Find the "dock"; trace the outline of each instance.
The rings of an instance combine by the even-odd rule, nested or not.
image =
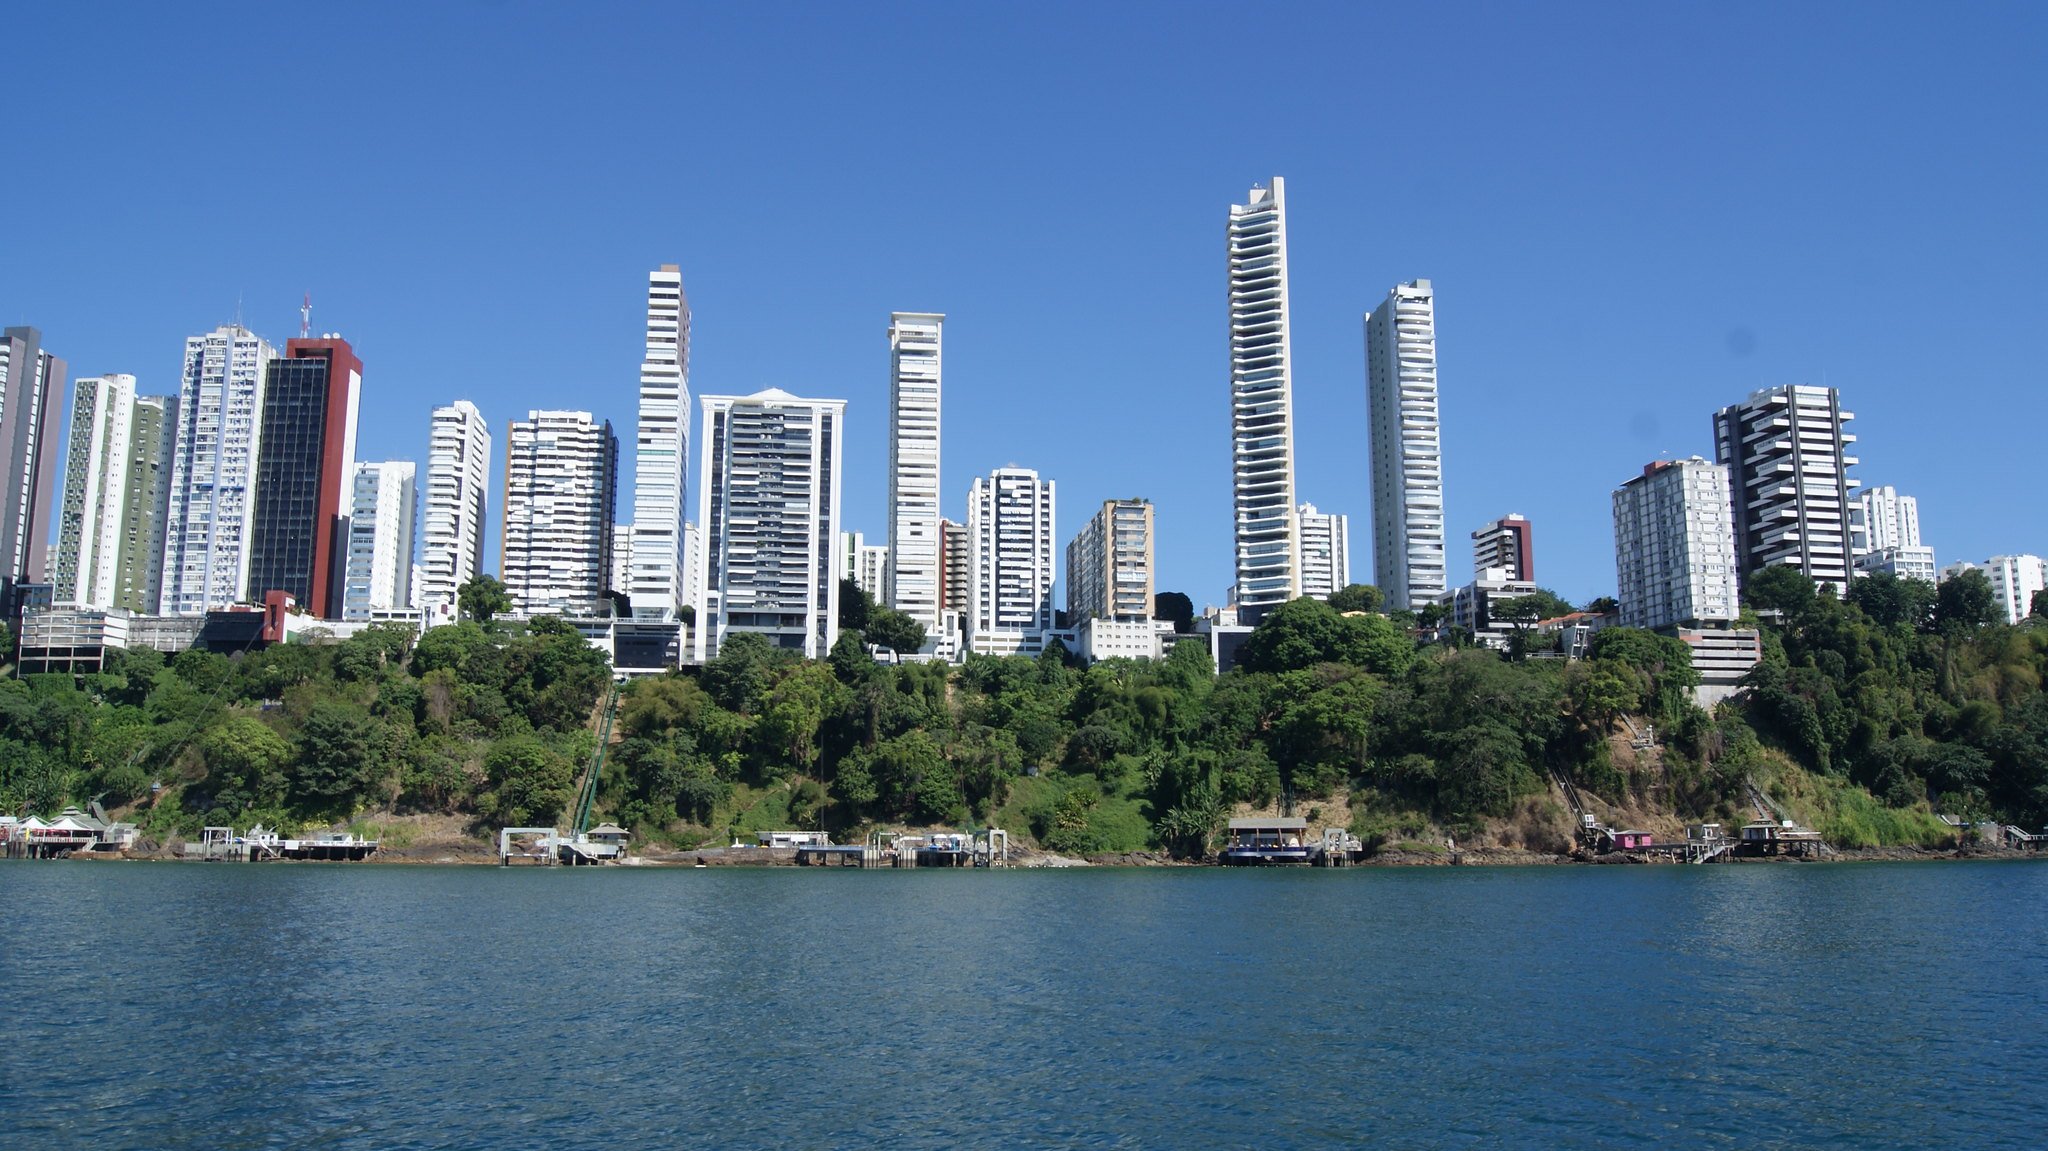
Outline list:
[[[947,832],[916,835],[873,830],[863,845],[834,845],[827,841],[798,844],[793,847],[797,866],[845,867],[861,869],[974,868],[1005,868],[1009,866],[1009,844],[1006,830],[990,828],[982,832]]]

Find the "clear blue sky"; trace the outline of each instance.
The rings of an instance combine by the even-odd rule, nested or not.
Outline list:
[[[1609,492],[1654,457],[1711,452],[1710,412],[1762,385],[1827,382],[1857,414],[1862,480],[1919,496],[1925,534],[1942,560],[2048,549],[2040,464],[2048,306],[2048,8],[2022,4],[1346,5],[571,5],[520,1],[394,5],[25,5],[9,15],[0,322],[35,324],[76,375],[133,371],[148,392],[174,392],[183,338],[234,316],[281,345],[310,289],[316,327],[349,336],[367,363],[359,457],[421,459],[430,406],[466,396],[484,408],[501,451],[506,421],[532,407],[590,408],[618,425],[630,466],[646,270],[678,262],[695,312],[692,387],[699,395],[781,388],[850,400],[845,527],[883,535],[888,312],[946,311],[946,511],[958,517],[972,476],[1014,462],[1058,479],[1063,539],[1103,497],[1143,495],[1158,503],[1160,586],[1217,603],[1230,577],[1223,231],[1228,205],[1274,174],[1288,179],[1299,497],[1352,516],[1354,577],[1372,575],[1361,316],[1398,280],[1435,281],[1453,580],[1464,577],[1470,529],[1509,511],[1535,520],[1539,580],[1578,601],[1614,588]]]

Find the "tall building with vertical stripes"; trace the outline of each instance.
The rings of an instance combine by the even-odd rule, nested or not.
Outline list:
[[[888,333],[891,351],[887,549],[881,601],[918,621],[932,638],[940,631],[940,471],[943,314],[893,312]]]
[[[617,486],[618,443],[611,424],[582,411],[536,410],[509,425],[500,576],[518,614],[587,614],[598,610],[611,582]]]
[[[1855,482],[1848,470],[1860,461],[1847,453],[1856,437],[1845,430],[1854,414],[1844,410],[1836,388],[1800,385],[1760,389],[1741,403],[1721,408],[1713,418],[1717,461],[1729,470],[1742,581],[1769,565],[1792,565],[1814,580],[1831,583],[1839,593],[1846,590],[1855,559],[1851,511]]]
[[[166,415],[175,411],[175,398],[137,396],[135,376],[111,375],[76,380],[59,523],[58,549],[52,578],[55,602],[97,609],[117,608],[138,614],[155,613],[159,592],[165,501],[168,491],[170,424]]]
[[[1302,595],[1325,601],[1350,583],[1348,540],[1348,516],[1341,513],[1320,513],[1313,503],[1302,503],[1297,510],[1299,541],[1302,560]]]
[[[371,618],[373,613],[405,610],[411,603],[412,562],[416,513],[416,465],[409,461],[357,463],[354,472],[349,513],[342,619],[362,620]]]
[[[1236,599],[1241,621],[1256,622],[1265,612],[1300,594],[1300,567],[1294,495],[1294,457],[1284,181],[1276,176],[1268,186],[1254,186],[1245,203],[1231,206],[1227,225],[1228,307]]]
[[[48,574],[47,542],[55,493],[59,483],[57,456],[66,362],[43,349],[39,330],[24,326],[6,328],[0,335],[0,594],[20,584],[45,582]]]
[[[712,658],[733,633],[750,632],[763,636],[771,646],[817,659],[828,654],[838,637],[841,493],[845,400],[800,398],[777,388],[744,396],[701,397],[700,482],[697,495],[701,585],[693,642],[696,660]]]
[[[419,561],[415,575],[415,597],[431,625],[454,620],[457,595],[461,586],[482,572],[485,519],[487,514],[492,445],[490,431],[479,409],[466,399],[432,410]]]
[[[1415,610],[1439,600],[1448,589],[1445,520],[1433,290],[1430,280],[1420,279],[1395,286],[1365,321],[1372,480],[1374,577],[1390,610]]]
[[[256,497],[256,468],[260,450],[264,394],[269,366],[278,356],[274,346],[237,323],[187,339],[177,408],[165,526],[159,614],[193,615],[243,602],[247,593]]]
[[[289,340],[284,355],[268,364],[262,403],[249,549],[248,602],[261,602],[271,590],[292,595],[303,611],[323,619],[339,619],[343,612],[343,582],[346,566],[348,508],[351,503],[363,365],[347,341],[333,335]]]
[[[1054,623],[1053,593],[1057,555],[1054,483],[1028,468],[1004,467],[973,481],[968,500],[969,606],[965,629],[968,648],[979,655],[1039,654]]]
[[[641,366],[632,523],[629,542],[623,538],[618,545],[627,552],[627,583],[616,590],[628,593],[636,619],[673,620],[684,601],[684,521],[691,399],[688,382],[691,315],[678,265],[666,264],[651,272],[648,278],[644,358]]]
[[[1154,509],[1150,501],[1142,499],[1106,500],[1066,547],[1066,591],[1068,623],[1072,627],[1087,619],[1149,620],[1152,616],[1154,576]]]

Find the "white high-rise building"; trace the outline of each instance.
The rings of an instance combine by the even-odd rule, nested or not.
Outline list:
[[[368,620],[373,612],[401,611],[411,605],[412,566],[416,505],[416,465],[408,460],[356,464],[353,474],[343,595],[343,619]]]
[[[1993,556],[1981,566],[1991,584],[1995,599],[2006,623],[2016,625],[2030,616],[2033,594],[2048,588],[2048,561],[2035,554]]]
[[[54,602],[98,609],[117,608],[137,614],[155,613],[159,601],[164,519],[175,398],[136,396],[134,376],[114,375],[79,379],[74,386],[69,442],[59,515],[58,549],[52,577]]]
[[[967,643],[972,652],[991,655],[1038,654],[1053,626],[1053,590],[1055,578],[1055,485],[1028,468],[997,468],[988,478],[975,478],[969,493],[967,532],[969,568]]]
[[[1738,559],[1727,469],[1696,456],[1686,460],[1654,462],[1612,494],[1621,625],[1655,630],[1737,618],[1740,609],[1737,578]]]
[[[500,576],[518,614],[584,614],[597,609],[611,579],[618,443],[611,424],[582,411],[535,410],[524,421],[513,421],[508,432],[506,485]]]
[[[1348,548],[1348,516],[1340,513],[1321,514],[1312,503],[1302,503],[1297,510],[1302,579],[1301,595],[1325,601],[1350,583]]]
[[[840,508],[845,400],[805,399],[771,388],[749,396],[701,396],[700,483],[697,496],[701,587],[693,638],[696,660],[712,659],[730,634],[741,631],[762,634],[773,646],[818,659],[828,654],[838,637]]]
[[[876,603],[886,603],[882,598],[888,552],[886,545],[866,545],[864,534],[859,532],[841,532],[840,536],[841,544],[841,578],[851,580]]]
[[[1152,618],[1154,590],[1154,509],[1150,501],[1142,499],[1106,500],[1066,548],[1067,610],[1069,626],[1079,626],[1083,620],[1106,619],[1144,622]]]
[[[1533,526],[1527,518],[1518,514],[1510,514],[1488,524],[1472,533],[1475,578],[1483,578],[1488,569],[1498,569],[1506,573],[1504,578],[1514,581],[1533,582],[1535,578],[1533,562]]]
[[[419,605],[427,613],[430,625],[454,620],[458,589],[482,572],[484,530],[491,465],[491,435],[483,416],[473,403],[463,400],[432,410],[420,560],[414,581]]]
[[[1300,594],[1300,563],[1294,500],[1294,456],[1284,180],[1275,176],[1268,187],[1253,187],[1244,205],[1231,205],[1227,229],[1235,564],[1235,593],[1240,619],[1248,623]]]
[[[629,579],[616,589],[628,594],[636,619],[671,620],[683,602],[683,532],[691,399],[688,385],[690,313],[678,265],[663,265],[649,275],[644,359],[641,369],[633,516],[629,549]]]
[[[1891,485],[1863,489],[1854,498],[1851,513],[1855,526],[1855,566],[1859,574],[1887,572],[1899,577],[1935,582],[1938,568],[1934,550],[1922,544],[1916,498],[1899,494]]]
[[[249,572],[251,526],[255,502],[253,484],[260,445],[260,424],[266,375],[278,353],[268,342],[237,324],[187,339],[174,439],[163,554],[159,613],[167,615],[192,615],[242,602]]]
[[[1433,290],[1430,280],[1419,279],[1393,287],[1385,301],[1365,318],[1374,528],[1374,577],[1390,610],[1413,610],[1440,599],[1447,590],[1447,560]]]
[[[928,638],[939,635],[941,388],[943,314],[893,312],[888,334],[891,348],[891,414],[889,434],[888,536],[881,602],[911,616],[926,628]]]
[[[1801,385],[1773,387],[1754,392],[1742,403],[1721,409],[1713,416],[1717,459],[1729,472],[1742,579],[1769,565],[1793,565],[1813,579],[1846,591],[1855,558],[1851,511],[1853,480],[1847,470],[1860,461],[1846,453],[1856,437],[1845,431],[1854,414],[1842,409],[1836,389]]]

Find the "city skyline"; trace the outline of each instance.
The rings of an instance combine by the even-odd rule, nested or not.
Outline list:
[[[178,192],[136,208],[102,187],[18,188],[18,277],[0,294],[0,318],[37,327],[77,377],[131,372],[144,395],[176,392],[175,343],[235,316],[280,347],[309,288],[320,328],[343,332],[377,371],[367,390],[362,458],[421,460],[429,407],[468,397],[497,424],[523,411],[572,404],[626,426],[635,408],[646,268],[675,261],[692,282],[694,389],[745,394],[771,385],[848,399],[847,525],[884,537],[887,365],[875,354],[875,325],[896,309],[946,311],[951,338],[943,476],[1028,460],[1079,503],[1143,493],[1159,505],[1159,587],[1218,604],[1230,579],[1228,472],[1220,470],[1217,219],[1254,179],[1287,178],[1299,497],[1369,524],[1358,316],[1392,284],[1430,277],[1439,293],[1447,535],[1465,532],[1513,506],[1545,526],[1543,582],[1577,602],[1612,590],[1605,493],[1653,459],[1713,454],[1702,416],[1764,386],[1836,386],[1859,415],[1863,482],[1914,492],[1944,557],[2037,550],[2038,514],[1950,465],[2024,468],[2015,438],[1980,417],[2039,406],[2026,329],[2043,308],[2043,238],[2027,199],[2041,165],[2009,142],[2042,95],[2040,16],[1981,17],[1945,27],[1919,96],[1890,84],[1894,59],[1926,38],[1901,8],[1879,7],[1853,30],[1818,12],[1779,14],[1761,43],[1749,17],[1625,11],[1598,23],[1507,13],[1460,39],[1456,13],[1273,14],[1275,47],[1291,64],[1260,108],[1239,107],[1218,82],[1232,47],[1216,30],[1176,28],[1144,8],[1096,17],[1099,49],[1073,53],[1023,17],[984,13],[911,35],[958,96],[932,112],[939,146],[915,161],[917,199],[833,142],[903,96],[887,78],[836,72],[832,104],[760,98],[799,77],[794,60],[745,75],[732,62],[774,31],[742,14],[683,38],[669,13],[627,38],[596,28],[612,53],[567,52],[531,95],[458,52],[438,79],[477,93],[460,122],[413,125],[421,79],[368,93],[308,87],[287,113],[179,79],[169,63],[202,42],[198,26],[90,29],[75,12],[25,13],[19,34],[49,48],[25,61],[17,122],[56,172],[132,151]],[[480,22],[430,12],[405,49],[380,44],[372,20],[306,45],[282,27],[251,27],[253,82],[274,83],[343,52],[363,66],[439,53],[471,34],[514,53],[578,39],[567,15],[508,13]],[[332,189],[223,184],[163,144],[230,116],[260,139],[339,133],[380,143],[375,163]],[[596,111],[655,91],[736,110],[666,159],[631,146],[628,126]],[[1345,45],[1367,24],[1388,84],[1429,82],[1428,132],[1381,120]],[[1974,303],[1942,338],[1901,331],[1889,316],[1966,266]],[[988,61],[1067,53],[1073,79],[1020,106]],[[889,40],[850,15],[828,14],[794,40],[797,60]],[[1567,283],[1602,293],[1598,344],[1588,343],[1552,306]],[[512,141],[574,121],[561,164],[540,167]],[[112,90],[82,102],[64,78],[89,42]],[[1103,397],[1144,420],[1142,450],[1125,428],[1072,423]],[[1539,410],[1578,427],[1571,450],[1531,461],[1545,434],[1528,423]],[[1107,97],[1131,102],[1129,131],[1071,125]],[[1971,405],[1926,405],[1928,390],[1970,393]],[[960,484],[946,484],[941,514],[963,518]],[[1071,276],[1076,239],[1089,253],[1089,275]],[[1052,210],[1086,191],[1084,215]],[[1360,547],[1353,577],[1376,579]]]

